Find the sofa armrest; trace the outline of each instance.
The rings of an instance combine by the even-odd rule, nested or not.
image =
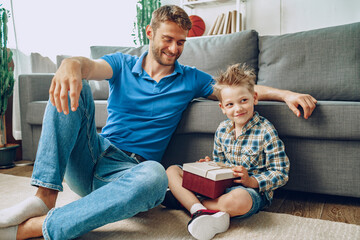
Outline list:
[[[33,142],[33,131],[31,125],[27,121],[27,112],[29,103],[35,101],[48,101],[49,97],[49,90],[51,83],[54,74],[25,74],[19,75],[19,90],[20,112],[21,125],[22,139],[22,151],[23,159],[31,160],[35,160],[35,156],[36,150],[34,150],[36,143]]]
[[[49,90],[51,83],[54,74],[51,74],[48,73],[44,74],[23,74],[19,75],[19,91],[20,99],[26,101],[24,102],[41,101],[47,101],[49,98]]]

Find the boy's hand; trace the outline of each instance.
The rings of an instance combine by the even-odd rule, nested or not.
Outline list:
[[[242,166],[236,166],[232,169],[234,173],[234,176],[239,177],[241,178],[233,181],[236,183],[239,183],[246,187],[254,188],[258,188],[259,186],[259,185],[256,179],[248,175],[248,172],[246,168]]]
[[[211,158],[207,156],[203,159],[200,159],[199,162],[207,162],[211,161]]]

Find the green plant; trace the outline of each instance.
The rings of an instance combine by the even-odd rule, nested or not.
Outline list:
[[[11,66],[12,58],[12,53],[7,47],[7,39],[8,41],[7,35],[8,31],[7,28],[7,24],[9,15],[9,11],[3,8],[0,8],[0,45],[1,43],[0,50],[0,146],[6,145],[5,122],[5,113],[7,108],[8,98],[13,94],[14,80],[13,67]]]
[[[135,36],[134,37],[134,43],[137,45],[145,45],[149,43],[149,41],[147,37],[146,36],[146,29],[147,25],[149,25],[151,20],[152,12],[161,6],[161,4],[160,0],[138,0],[136,6],[137,14],[136,18],[136,22],[134,23],[134,27],[135,33],[131,35]]]

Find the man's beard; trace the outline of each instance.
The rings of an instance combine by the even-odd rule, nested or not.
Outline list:
[[[161,65],[166,66],[170,66],[174,65],[175,61],[180,57],[180,55],[175,57],[174,61],[170,62],[172,63],[167,63],[162,60],[161,55],[162,55],[162,51],[158,48],[156,46],[152,46],[152,49],[151,50],[155,60]]]

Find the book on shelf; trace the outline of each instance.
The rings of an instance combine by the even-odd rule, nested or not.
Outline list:
[[[208,31],[208,35],[218,35],[234,33],[238,31],[242,31],[241,26],[242,25],[241,20],[241,14],[238,13],[237,10],[233,10],[226,13],[222,13],[218,15],[209,32]],[[237,18],[239,18],[239,27],[237,27]]]
[[[230,33],[231,21],[231,17],[232,13],[233,12],[229,11],[226,17],[224,28],[224,29],[222,33],[223,34],[228,34]]]
[[[219,34],[219,30],[221,26],[221,25],[223,22],[224,14],[222,13],[221,15],[220,13],[219,20],[216,25],[213,33],[214,35],[218,35]]]
[[[235,33],[236,31],[236,26],[237,20],[236,22],[237,18],[236,20],[237,16],[237,11],[235,10],[233,10],[232,13],[231,29],[231,33]]]
[[[218,21],[219,21],[220,15],[218,15],[210,30],[209,29],[208,35],[214,35],[214,31]]]
[[[224,27],[226,18],[225,14],[224,13],[221,19],[221,22],[219,26],[219,28],[217,32],[217,34],[222,34],[223,32]]]
[[[242,14],[240,13],[238,14],[239,20],[239,31],[240,31],[244,30],[242,28]]]
[[[221,25],[223,21],[224,16],[225,14],[223,13],[219,15],[218,16],[211,30],[213,31],[209,32],[209,35],[217,35],[219,34],[219,30]]]

